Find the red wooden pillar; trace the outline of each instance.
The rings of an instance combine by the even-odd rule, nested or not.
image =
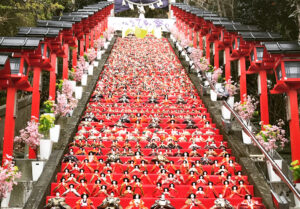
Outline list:
[[[90,33],[87,33],[85,36],[85,52],[87,52],[87,50],[88,50],[90,46],[89,45]]]
[[[231,48],[227,47],[225,49],[225,80],[228,81],[231,77],[231,68],[230,53],[230,49]]]
[[[80,39],[80,56],[84,56],[84,39]]]
[[[206,47],[205,45],[206,49],[206,59],[208,60],[208,64],[210,64],[210,43],[208,39],[208,34],[206,37]]]
[[[51,64],[53,67],[54,68],[50,71],[50,75],[49,92],[49,97],[53,98],[51,99],[54,100],[55,100],[56,96],[55,94],[56,92],[56,79],[57,63],[57,58],[56,54],[52,53],[51,54]]]
[[[217,39],[214,43],[214,53],[215,51],[214,58],[214,66],[217,68],[219,68],[220,64],[219,66],[219,43]]]
[[[244,101],[245,96],[247,96],[247,89],[246,72],[246,59],[243,55],[242,58],[241,56],[239,60],[240,68],[240,100],[243,101]]]
[[[76,48],[73,48],[72,53],[72,67],[75,69],[77,65],[77,60],[78,46],[79,48],[78,44],[78,40],[75,36],[75,42],[77,46]]]
[[[76,68],[77,64],[77,50],[79,49],[75,48],[72,50],[72,65],[74,69]]]
[[[197,48],[197,39],[198,35],[197,37],[197,31],[193,30],[193,47],[196,48]]]
[[[15,109],[14,111],[15,105],[16,96],[17,90],[14,88],[11,87],[7,88],[6,108],[5,119],[4,135],[3,146],[3,153],[2,166],[7,158],[7,154],[9,156],[13,156],[14,133],[15,129],[15,119],[14,115]]]
[[[90,37],[92,38],[90,40],[91,44],[91,48],[95,47],[94,46],[94,29],[91,29]]]
[[[293,89],[292,89],[287,92],[289,99],[289,100],[291,119],[289,122],[290,133],[291,149],[292,157],[292,161],[296,160],[300,160],[300,154],[299,149],[300,145],[299,134],[300,136],[299,125],[299,117],[298,101],[297,90]]]
[[[68,79],[68,70],[69,54],[69,48],[68,44],[64,44],[64,52],[65,56],[63,58],[63,80]]]
[[[31,115],[32,119],[33,117],[37,119],[38,121],[40,109],[40,88],[39,90],[41,79],[41,68],[39,67],[34,67],[33,69],[34,73],[33,82],[32,103],[31,111]],[[35,150],[30,147],[29,148],[29,159],[34,159],[38,156],[35,155],[37,154]]]
[[[203,38],[201,34],[201,32],[199,32],[199,47],[202,52],[203,52]]]
[[[263,123],[264,124],[269,124],[269,117],[268,100],[268,95],[267,78],[267,73],[265,70],[261,70],[260,72],[259,70],[259,79],[260,83],[257,85],[260,85],[260,91],[261,89],[260,98],[260,108],[261,120]]]

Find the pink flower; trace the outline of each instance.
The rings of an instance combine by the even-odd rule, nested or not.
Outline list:
[[[35,148],[40,145],[40,139],[44,136],[38,132],[38,128],[39,124],[34,120],[32,120],[27,122],[27,127],[23,128],[25,129],[20,130],[20,136],[16,136],[14,139],[15,142],[24,143],[33,148],[33,149],[37,149]]]
[[[252,117],[256,109],[258,103],[255,99],[248,95],[249,96],[245,98],[244,103],[243,101],[242,103],[241,101],[234,104],[234,110],[238,113],[241,118],[247,121],[249,121]],[[245,95],[243,96],[245,97]]]
[[[271,151],[276,149],[279,147],[283,148],[288,141],[285,137],[285,132],[282,128],[284,124],[283,120],[279,120],[277,125],[273,125],[267,124],[269,125],[263,125],[262,129],[256,136],[257,139],[260,143],[267,151]]]
[[[226,82],[225,87],[225,91],[230,95],[228,96],[232,96],[236,94],[237,92],[237,88],[235,83],[230,79],[227,81]]]
[[[7,194],[11,192],[13,188],[13,185],[17,185],[17,183],[16,179],[20,178],[21,177],[21,173],[18,171],[18,167],[14,165],[13,160],[12,162],[13,158],[10,156],[6,156],[5,162],[4,163],[2,167],[0,167],[0,199],[4,198],[8,195]]]

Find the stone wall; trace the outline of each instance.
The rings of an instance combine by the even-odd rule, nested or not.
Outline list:
[[[31,116],[31,95],[30,95],[18,100],[18,104],[17,109],[18,107],[17,116],[15,122],[15,135],[18,135],[19,131],[20,130],[26,126],[27,121],[29,121]],[[2,154],[3,141],[4,131],[5,117],[6,105],[2,105],[1,107],[0,105],[0,119],[1,117],[0,124],[0,151]]]

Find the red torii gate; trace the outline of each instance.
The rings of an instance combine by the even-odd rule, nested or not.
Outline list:
[[[70,23],[72,22],[55,21],[49,20],[38,20],[37,22],[37,26],[40,27],[59,28],[63,28],[62,32],[61,30],[62,36],[62,45],[64,50],[63,63],[63,75],[62,79],[68,79],[68,72],[69,52],[69,47],[77,47],[76,39],[73,35],[73,28],[74,22]]]
[[[28,61],[27,57],[19,54],[11,53],[0,53],[0,90],[7,90],[6,104],[5,123],[4,132],[3,151],[3,155],[2,164],[7,160],[11,160],[6,157],[9,156],[13,156],[13,150],[14,136],[15,126],[17,94],[17,90],[28,91],[32,91],[31,85],[28,80],[28,75],[29,71],[28,66]]]
[[[43,28],[41,27],[37,28],[25,27],[21,27],[18,32],[19,37],[20,36],[33,37],[40,37],[44,38],[44,42],[47,49],[46,54],[47,55],[42,55],[49,58],[51,63],[52,68],[50,71],[49,92],[49,97],[50,97],[54,100],[55,100],[56,94],[56,84],[57,62],[57,56],[64,56],[64,50],[61,44],[62,40],[62,34],[60,31],[63,29],[59,28]]]
[[[277,34],[265,32],[243,32],[239,33],[242,37],[250,46],[248,55],[250,59],[250,65],[247,71],[247,75],[248,74],[258,73],[258,87],[260,98],[260,109],[261,121],[265,124],[269,124],[268,92],[267,81],[267,73],[271,73],[273,71],[269,71],[273,68],[272,60],[270,56],[264,55],[264,50],[265,52],[264,46],[261,45],[261,41],[272,41],[281,40],[281,35]]]
[[[40,38],[14,37],[0,37],[0,52],[13,52],[15,53],[14,57],[19,57],[15,64],[11,64],[13,72],[18,72],[20,77],[23,73],[25,77],[23,79],[28,80],[28,71],[27,67],[25,63],[32,69],[34,74],[32,92],[32,101],[31,116],[38,118],[39,116],[40,94],[39,89],[40,83],[41,69],[51,69],[51,64],[49,59],[46,55],[47,51],[47,45],[41,42],[44,40]],[[10,88],[8,89],[7,106],[8,110],[7,114],[8,120],[5,122],[14,126],[14,120],[12,114],[14,111],[15,99],[14,101],[16,89]],[[7,127],[4,142],[5,142],[3,150],[4,156],[8,155],[12,155],[13,151],[13,145],[14,129],[11,127]],[[29,148],[29,158],[36,158],[36,153],[34,149]],[[22,72],[27,72],[25,74]],[[26,62],[23,61],[26,60]]]
[[[299,149],[300,145],[299,134],[300,136],[299,120],[298,91],[300,87],[300,47],[297,41],[292,42],[265,42],[261,44],[265,47],[271,59],[274,59],[274,64],[273,69],[275,73],[276,81],[277,82],[274,87],[270,92],[273,94],[287,93],[287,120],[289,121],[290,135],[291,146],[292,160],[300,160],[300,154]]]

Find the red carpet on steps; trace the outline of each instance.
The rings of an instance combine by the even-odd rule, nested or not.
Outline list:
[[[141,195],[146,207],[150,208],[162,193],[157,187],[158,182],[162,183],[161,188],[169,188],[169,192],[165,192],[166,197],[176,209],[183,207],[190,193],[194,193],[206,208],[211,208],[219,194],[223,195],[236,209],[244,199],[246,193],[253,195],[253,186],[249,184],[247,176],[240,173],[241,167],[235,160],[215,125],[193,86],[167,39],[156,39],[150,36],[143,39],[129,38],[118,38],[109,57],[88,105],[73,142],[69,146],[70,153],[66,154],[65,159],[57,176],[56,182],[51,184],[51,194],[47,197],[47,201],[55,196],[57,191],[64,196],[67,204],[74,208],[91,208],[87,206],[80,206],[78,195],[87,194],[96,209],[107,195],[98,191],[105,184],[107,192],[113,191],[120,198],[122,207],[126,208],[132,199],[132,194],[124,194],[127,185],[131,185],[133,192]],[[72,183],[78,193],[70,192],[66,193]],[[237,185],[237,193],[232,192],[233,185]],[[261,202],[261,198],[253,197],[253,201]],[[229,182],[229,186],[223,185],[226,178]],[[101,180],[100,186],[95,184],[97,179]],[[208,185],[208,181],[213,183],[212,190]],[[136,184],[136,178],[141,180],[141,184]],[[117,185],[113,187],[112,180],[117,181]],[[239,208],[264,208],[247,206]],[[196,192],[200,186],[204,192]],[[191,186],[192,182],[196,182],[195,189]],[[239,185],[240,180],[244,180],[244,185]],[[170,189],[171,182],[176,189]],[[174,178],[170,178],[170,173],[175,174]],[[78,159],[77,163],[68,159]],[[187,208],[199,208],[194,205]],[[127,177],[130,182],[124,183]],[[142,156],[136,156],[137,151]],[[144,170],[149,174],[144,176]],[[83,178],[86,183],[80,183]]]

